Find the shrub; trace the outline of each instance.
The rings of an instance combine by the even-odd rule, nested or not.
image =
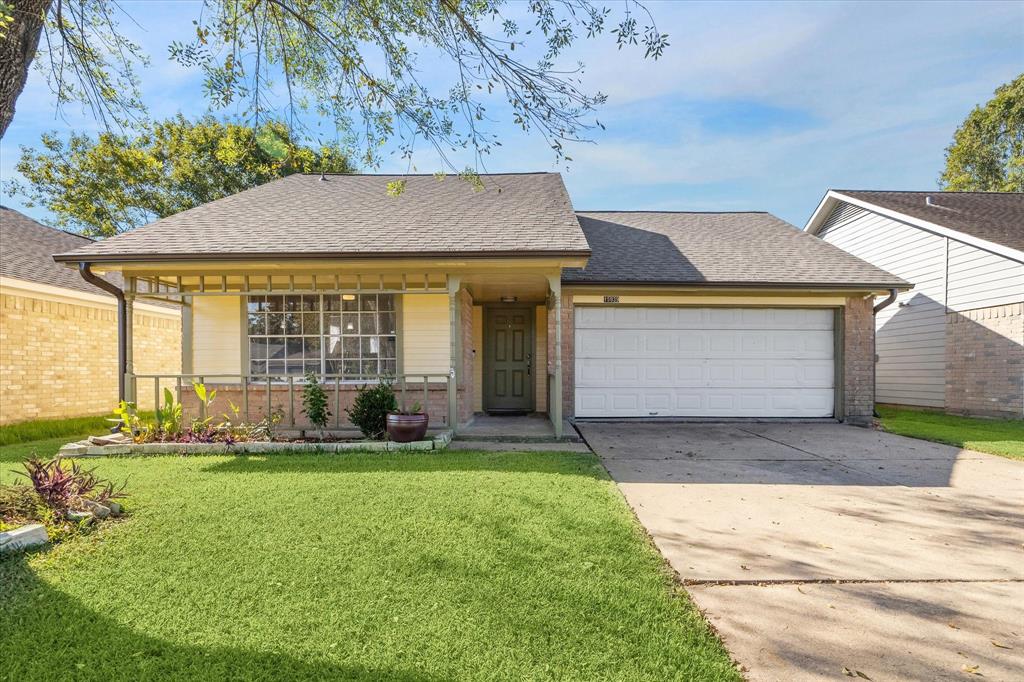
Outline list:
[[[319,430],[322,439],[329,419],[332,415],[328,407],[328,398],[315,373],[310,372],[305,375],[305,384],[302,396],[303,412],[315,428]]]
[[[351,408],[345,410],[352,424],[359,428],[363,435],[372,439],[382,439],[386,433],[386,423],[387,413],[397,411],[397,404],[395,395],[391,382],[384,380],[377,384],[369,386],[365,385],[359,387]]]
[[[59,458],[47,459],[31,458],[23,463],[26,472],[16,472],[29,479],[35,492],[44,504],[55,511],[62,512],[79,507],[86,498],[101,502],[124,496],[123,487],[117,490],[110,481],[100,478],[94,474],[95,469],[85,470],[74,461],[67,465]]]

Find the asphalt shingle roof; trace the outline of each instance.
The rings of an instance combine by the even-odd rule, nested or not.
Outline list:
[[[135,256],[214,257],[332,256],[540,254],[588,254],[588,248],[560,175],[556,173],[482,175],[484,188],[478,191],[469,183],[453,176],[441,180],[428,175],[329,175],[322,181],[319,175],[293,175],[156,221],[146,226],[75,250],[72,254],[94,260],[115,260]],[[405,180],[405,191],[398,197],[387,194],[388,182]]]
[[[89,238],[45,226],[17,211],[6,207],[0,207],[0,276],[108,296],[109,294],[87,283],[74,269],[55,263],[52,257],[55,253],[73,250],[94,243]],[[121,287],[120,277],[112,274],[106,278]]]
[[[730,213],[630,212],[578,212],[579,222],[591,246],[592,254],[587,267],[563,270],[563,281],[567,283],[741,284],[788,286],[843,286],[906,287],[905,281],[862,260],[767,213],[758,212]]]
[[[1024,251],[1024,193],[887,191],[835,190],[837,193],[945,227],[997,244]],[[931,197],[931,206],[927,201]]]

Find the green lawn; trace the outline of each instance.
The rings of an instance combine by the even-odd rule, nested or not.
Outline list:
[[[72,540],[45,552],[0,559],[0,679],[24,681],[43,679],[147,680],[180,679],[386,679],[409,680],[488,679],[739,680],[726,652],[669,573],[594,456],[562,453],[449,453],[120,458],[95,460],[101,474],[129,482],[128,517],[96,533]],[[0,466],[6,472],[32,451],[49,455],[65,438],[0,448]]]
[[[885,430],[896,434],[951,444],[973,450],[1024,460],[1024,420],[993,420],[953,416],[940,413],[891,407],[878,407],[882,425]]]

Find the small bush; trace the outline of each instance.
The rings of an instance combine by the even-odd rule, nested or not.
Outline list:
[[[324,431],[332,414],[328,407],[328,398],[315,373],[310,372],[306,374],[302,397],[303,412],[309,420],[312,426],[320,431],[321,439],[324,435]]]
[[[384,380],[374,385],[364,385],[359,387],[351,408],[346,408],[349,419],[367,438],[378,440],[383,439],[386,433],[386,418],[388,413],[397,411],[397,402],[391,382]]]
[[[29,479],[33,489],[45,506],[57,512],[63,512],[81,507],[84,499],[103,501],[125,496],[121,490],[115,489],[112,483],[95,475],[93,470],[85,470],[74,461],[67,465],[58,457],[48,460],[33,458],[22,463],[26,472],[17,472]]]

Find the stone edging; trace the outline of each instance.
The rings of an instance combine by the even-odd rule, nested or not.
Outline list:
[[[403,443],[389,441],[317,442],[296,443],[290,442],[241,442],[229,445],[224,443],[158,443],[97,445],[87,441],[66,444],[57,452],[60,457],[91,457],[137,455],[257,454],[284,452],[302,453],[359,451],[367,452],[425,451],[446,449],[452,438],[452,432],[448,430],[426,440]]]

